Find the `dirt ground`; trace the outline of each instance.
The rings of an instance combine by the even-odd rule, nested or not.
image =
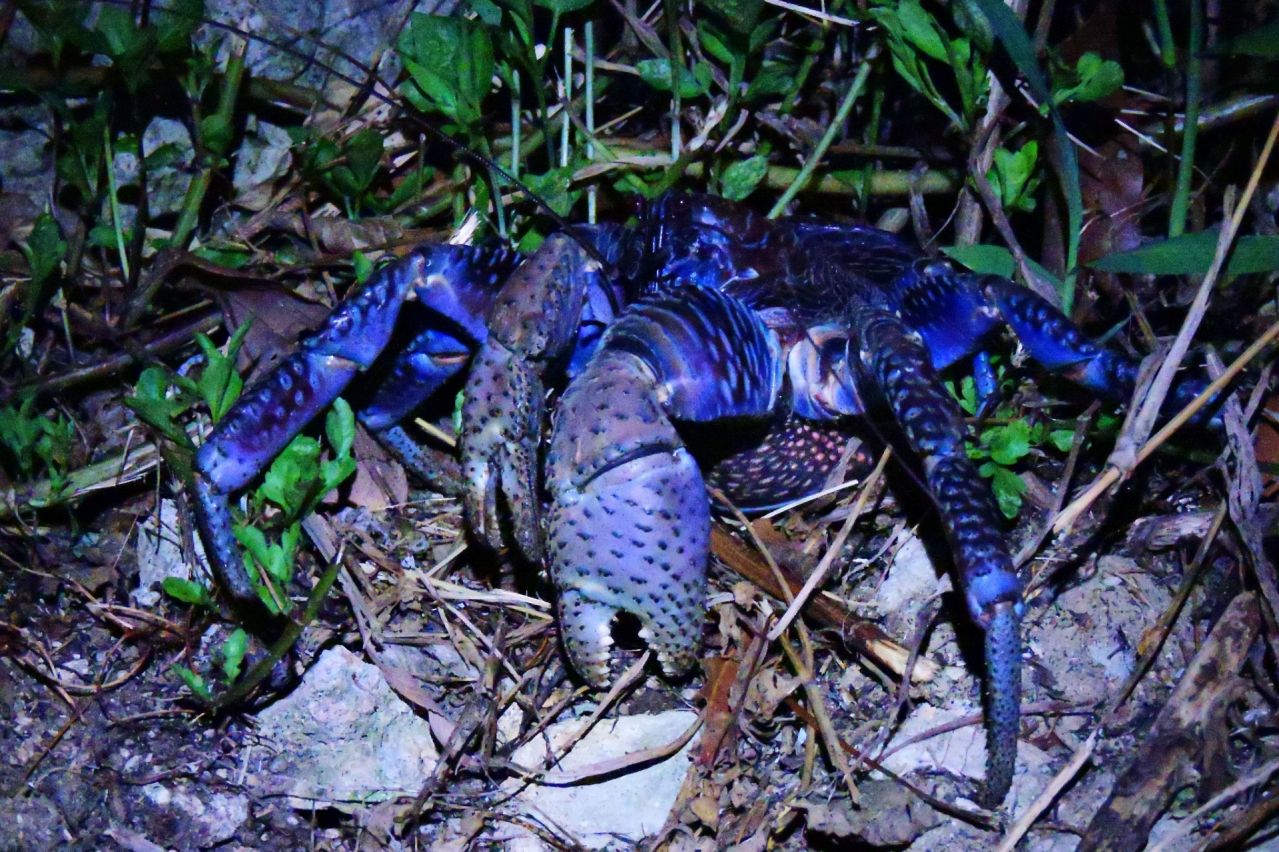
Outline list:
[[[668,157],[669,54],[662,28],[630,4],[598,48],[614,92],[599,98],[617,124],[603,154],[560,171],[529,143],[524,177],[550,206],[591,181],[613,220],[625,221],[638,178],[646,192],[668,185],[729,193],[747,171],[761,213],[793,183],[814,181],[795,205],[804,214],[839,206],[841,221],[872,219],[940,243],[999,242],[1004,274],[1053,292],[1051,266],[1079,252],[1078,301],[1071,316],[1138,359],[1177,332],[1187,313],[1227,361],[1241,358],[1236,404],[1207,429],[1193,424],[1065,522],[1088,488],[1139,452],[1117,409],[1039,371],[1010,342],[997,354],[999,409],[974,407],[970,448],[1001,500],[1012,500],[1004,530],[1026,584],[1021,733],[1013,789],[997,809],[978,804],[986,766],[981,633],[953,588],[951,559],[937,512],[898,450],[874,471],[891,426],[865,424],[849,447],[855,460],[841,489],[773,515],[716,519],[701,655],[696,670],[678,681],[660,674],[634,624],[617,624],[622,654],[612,689],[590,690],[567,663],[555,626],[555,590],[539,566],[483,547],[466,527],[461,502],[424,488],[362,429],[343,450],[324,427],[323,460],[348,455],[355,474],[300,519],[301,539],[283,603],[301,635],[273,673],[246,697],[226,698],[269,651],[214,585],[183,485],[217,402],[193,390],[251,315],[237,362],[251,384],[324,318],[354,276],[413,245],[511,227],[513,240],[545,237],[542,212],[495,224],[483,167],[433,148],[395,110],[415,100],[408,85],[369,99],[333,66],[401,79],[398,54],[411,10],[449,12],[453,3],[209,3],[207,24],[177,50],[127,35],[164,20],[119,3],[84,12],[84,30],[61,29],[39,4],[0,4],[0,849],[1279,849],[1274,475],[1279,468],[1267,340],[1273,341],[1277,190],[1263,147],[1275,100],[1208,117],[1190,184],[1177,184],[1176,156],[1132,140],[1114,116],[1144,115],[1180,97],[1191,70],[1145,55],[1162,23],[1146,8],[1130,23],[1109,4],[1033,4],[1056,70],[1090,50],[1124,61],[1129,85],[1065,113],[1077,138],[1087,214],[1082,247],[1052,234],[1070,212],[1055,198],[1056,156],[1030,152],[1024,193],[1011,191],[1007,171],[1035,137],[1045,153],[1059,136],[1030,97],[985,95],[969,117],[920,109],[930,87],[910,84],[910,44],[930,63],[926,35],[893,43],[890,4],[874,3],[873,26],[780,11],[776,38],[744,47],[685,11],[687,160]],[[1194,237],[1246,212],[1237,265],[1203,269],[1212,256],[1207,240],[1189,267],[1113,272],[1100,268],[1168,234],[1176,194]],[[1211,96],[1275,97],[1265,48],[1238,46],[1274,4],[1241,3],[1240,22],[1214,16]],[[513,59],[477,76],[490,109],[472,122],[433,120],[478,146],[520,145],[492,105],[510,84]],[[884,90],[872,106],[835,118],[839,93],[853,87],[860,63],[872,63]],[[424,443],[450,451],[454,399],[411,425]],[[877,127],[824,150],[842,169],[804,177],[826,127]],[[277,536],[285,513],[254,493],[234,496],[254,521]],[[931,35],[980,54],[970,25],[946,16]],[[829,570],[785,631],[776,628],[806,578]],[[217,113],[239,57],[247,69],[241,98]],[[521,5],[473,3],[515,34],[510,10]],[[1193,299],[1204,274],[1227,278],[1204,305]],[[1155,130],[1171,139],[1183,112],[1158,112]],[[979,189],[987,172],[1004,181],[991,201]],[[539,4],[536,34],[561,23]],[[803,71],[790,103],[773,90]],[[526,131],[547,134],[546,105]],[[955,398],[965,402],[965,377],[953,370]]]

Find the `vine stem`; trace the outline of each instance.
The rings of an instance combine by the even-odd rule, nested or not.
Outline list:
[[[1169,237],[1176,237],[1184,233],[1190,198],[1198,130],[1199,104],[1201,93],[1200,55],[1203,42],[1203,17],[1202,0],[1191,0],[1188,45],[1186,56],[1186,77],[1185,100],[1181,153],[1179,158],[1175,189],[1169,216]]]
[[[775,218],[781,214],[795,197],[806,187],[820,162],[842,128],[853,106],[864,89],[877,54],[873,48],[864,59],[827,129],[799,171],[794,180],[781,196],[768,214],[768,218]]]

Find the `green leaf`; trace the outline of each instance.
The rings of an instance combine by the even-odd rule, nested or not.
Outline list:
[[[99,10],[96,31],[101,36],[100,49],[106,54],[116,58],[122,57],[139,47],[140,34],[127,7],[106,5]]]
[[[307,435],[297,435],[273,461],[257,491],[258,495],[279,507],[288,517],[296,518],[304,512],[309,497],[319,479],[319,458],[321,450],[319,442]]]
[[[940,62],[949,62],[945,36],[931,14],[927,12],[917,0],[903,0],[897,4],[897,17],[901,25],[901,34],[912,44],[926,55]]]
[[[1112,273],[1166,275],[1202,275],[1206,273],[1214,256],[1219,235],[1219,228],[1161,240],[1130,251],[1110,254],[1089,264],[1093,268]],[[1255,235],[1238,238],[1228,262],[1225,275],[1229,277],[1246,274],[1266,273],[1279,270],[1279,235]]]
[[[970,416],[974,416],[978,410],[979,404],[977,398],[974,376],[966,375],[961,380],[960,385],[955,397],[962,410]]]
[[[344,146],[346,165],[337,167],[333,171],[334,181],[348,198],[358,198],[366,192],[376,178],[384,148],[384,140],[382,134],[374,129],[368,128],[354,135]]]
[[[404,92],[418,109],[437,111],[467,127],[478,124],[483,117],[482,102],[490,89],[495,63],[489,31],[481,22],[461,18],[414,13],[396,48],[410,75],[412,85],[406,85]]]
[[[1058,430],[1051,430],[1048,434],[1048,440],[1051,445],[1060,452],[1068,452],[1073,448],[1074,440],[1074,430],[1070,429],[1060,429]]]
[[[275,558],[271,564],[267,566],[272,576],[283,585],[292,580],[296,549],[301,535],[301,522],[295,522],[286,527],[281,536],[281,543],[275,551]]]
[[[215,602],[206,587],[196,582],[182,578],[170,576],[163,579],[160,587],[164,593],[178,601],[191,605],[211,608]]]
[[[462,433],[463,423],[463,418],[462,414],[465,401],[465,389],[458,391],[454,401],[454,405],[451,420],[455,437],[460,437]]]
[[[1055,162],[1067,210],[1067,220],[1064,224],[1064,234],[1067,245],[1066,258],[1067,276],[1060,290],[1062,305],[1068,314],[1074,300],[1074,277],[1083,222],[1083,207],[1077,155],[1059,111],[1052,105],[1050,113],[1054,129],[1053,140],[1057,155]],[[1042,103],[1052,103],[1052,96],[1046,79],[1039,65],[1035,49],[1021,22],[1002,0],[972,0],[989,23],[997,41],[1007,53],[1026,80],[1034,96]]]
[[[190,439],[177,420],[190,406],[189,398],[183,393],[168,396],[172,376],[165,367],[154,366],[143,369],[134,388],[134,395],[125,398],[124,402],[143,422],[180,446],[189,449],[195,448]]]
[[[502,13],[502,7],[491,0],[468,0],[468,4],[482,22],[491,27],[496,27],[501,23]]]
[[[1240,56],[1251,56],[1270,60],[1279,59],[1279,18],[1267,24],[1253,28],[1222,43],[1217,51],[1227,55]]]
[[[340,458],[325,460],[320,463],[321,486],[317,493],[321,497],[339,486],[350,476],[356,472],[357,462],[349,456]]]
[[[993,48],[994,40],[994,33],[990,23],[974,0],[956,0],[952,5],[952,15],[956,25],[978,48],[984,54],[989,54]]]
[[[571,178],[576,166],[571,164],[567,167],[552,169],[540,175],[530,174],[524,175],[524,183],[559,215],[568,216],[572,207],[580,193],[571,189]],[[535,250],[540,241],[535,232],[531,231],[525,236],[533,235],[535,243],[521,242],[520,250],[526,252]]]
[[[1122,88],[1124,81],[1124,73],[1122,67],[1117,62],[1102,59],[1099,55],[1093,52],[1085,52],[1077,61],[1074,76],[1077,82],[1057,89],[1054,93],[1054,102],[1059,104],[1071,101],[1089,102],[1105,98]]]
[[[698,36],[704,51],[725,65],[729,65],[739,58],[739,54],[734,51],[720,36],[712,26],[705,20],[697,21]]]
[[[228,342],[226,355],[203,333],[196,334],[196,340],[206,358],[206,365],[196,383],[198,392],[208,407],[212,418],[215,422],[219,421],[239,397],[243,387],[243,381],[234,368],[235,354],[247,330],[246,322],[236,332]]]
[[[992,490],[1001,513],[1011,520],[1017,517],[1023,502],[1023,495],[1026,489],[1025,483],[1017,474],[1005,467],[988,463],[982,467],[982,474],[990,476],[992,480]]]
[[[766,62],[752,77],[748,85],[745,99],[750,102],[755,102],[784,95],[791,91],[794,84],[795,72],[794,66],[776,62]]]
[[[27,241],[27,260],[30,268],[32,281],[31,286],[36,287],[59,272],[67,250],[67,244],[61,237],[57,223],[50,213],[44,212],[37,217]]]
[[[996,275],[1011,279],[1015,270],[1015,261],[1010,251],[1002,246],[986,245],[973,245],[969,246],[951,246],[941,248],[942,253],[976,273]]]
[[[215,700],[204,679],[187,667],[180,665],[175,665],[172,670],[198,699],[208,704],[212,704]]]
[[[635,65],[641,78],[657,91],[671,92],[671,64],[668,58],[642,60]],[[709,90],[711,75],[710,68],[703,62],[698,62],[693,71],[681,69],[679,81],[681,98],[691,98],[706,94]]]
[[[536,5],[540,6],[561,15],[582,10],[587,8],[593,4],[594,0],[535,0]]]
[[[746,35],[756,27],[765,5],[764,0],[701,0],[698,10],[712,13],[728,28],[739,35]]]
[[[220,653],[222,670],[228,682],[232,683],[238,679],[242,670],[242,664],[248,650],[248,635],[244,629],[236,628],[221,646]]]
[[[768,158],[762,155],[756,155],[748,159],[730,164],[724,171],[721,177],[723,198],[733,201],[745,200],[757,187],[768,173]]]
[[[220,157],[228,151],[235,134],[235,129],[232,117],[218,113],[203,116],[198,123],[199,137],[207,151],[214,156]]]
[[[364,284],[372,274],[375,268],[373,264],[365,253],[356,249],[352,256],[352,263],[355,280],[357,283]]]
[[[7,406],[0,408],[0,444],[5,450],[10,462],[16,469],[22,479],[30,478],[35,472],[35,446],[42,432],[39,415],[34,414],[35,397],[28,397],[19,407]]]
[[[196,27],[204,20],[205,14],[203,0],[170,0],[161,8],[157,6],[150,10],[156,31],[156,47],[159,52],[168,53],[190,52],[190,39]]]
[[[1032,194],[1039,182],[1035,179],[1035,172],[1038,156],[1038,145],[1032,139],[1015,152],[1001,147],[994,152],[993,165],[989,178],[1000,199],[1002,206],[1006,209],[1015,209],[1029,212],[1036,205]]]
[[[355,419],[350,405],[343,398],[338,397],[333,403],[326,417],[325,425],[328,442],[338,456],[343,457],[350,455],[355,435]]]
[[[1029,453],[1031,447],[1030,436],[1030,425],[1024,420],[1015,420],[1009,423],[989,428],[982,433],[982,441],[989,448],[992,460],[1002,465],[1012,465]]]
[[[245,569],[257,589],[259,597],[272,613],[279,612],[272,595],[258,580],[258,574],[253,568],[252,562],[261,566],[268,576],[283,585],[292,578],[294,552],[300,532],[300,524],[294,523],[283,532],[281,544],[269,542],[261,529],[237,523],[233,533],[245,551],[246,564]]]
[[[248,556],[264,566],[270,559],[270,545],[267,541],[264,532],[258,528],[245,525],[237,525],[234,531],[235,538],[245,550]],[[253,576],[252,571],[249,576]]]

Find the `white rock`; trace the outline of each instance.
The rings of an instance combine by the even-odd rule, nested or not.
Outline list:
[[[537,817],[547,826],[572,834],[572,840],[586,847],[598,849],[610,844],[626,849],[663,826],[683,783],[695,738],[678,753],[658,763],[613,776],[604,781],[568,786],[527,785],[510,804],[517,811]],[[690,711],[669,711],[654,715],[637,715],[602,721],[558,763],[551,773],[566,774],[644,749],[660,746],[675,741],[698,717]],[[584,722],[575,720],[550,726],[545,735],[523,746],[514,754],[514,762],[530,770],[539,770],[546,764],[548,739],[554,755],[580,730]],[[535,837],[506,834],[507,849],[528,850],[546,848]],[[508,781],[503,788],[512,792],[522,786],[522,782]]]
[[[881,761],[886,768],[900,775],[942,772],[969,779],[975,790],[985,774],[987,757],[985,727],[980,724],[972,724],[939,734],[905,747]],[[1018,753],[1010,803],[1015,812],[1028,806],[1045,787],[1053,775],[1051,761],[1047,753],[1023,740],[1018,743]],[[890,753],[902,742],[927,731],[935,730],[964,717],[981,713],[978,705],[966,702],[958,702],[943,708],[921,704],[907,717],[887,748]]]
[[[895,616],[901,623],[912,624],[920,608],[939,592],[939,574],[919,537],[909,530],[903,530],[900,536],[900,544],[892,554],[887,576],[875,591],[874,602],[880,611]]]
[[[170,499],[161,499],[157,510],[139,522],[136,550],[139,573],[139,585],[132,593],[133,600],[141,607],[154,607],[160,600],[159,586],[164,579],[171,576],[186,580],[191,578],[191,569],[183,556],[176,503]]]
[[[314,804],[353,808],[356,804],[381,801],[398,794],[415,794],[433,769],[439,757],[427,721],[416,716],[408,705],[393,692],[377,667],[366,663],[341,646],[325,651],[291,694],[258,714],[258,734],[272,754],[263,776],[255,779],[257,785],[271,792],[288,794],[291,806],[309,810]]]

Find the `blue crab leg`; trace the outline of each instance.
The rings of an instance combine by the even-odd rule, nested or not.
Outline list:
[[[437,246],[420,249],[379,271],[357,294],[340,304],[318,329],[266,377],[248,390],[219,422],[196,455],[193,488],[196,520],[210,563],[223,586],[235,600],[252,606],[258,598],[246,573],[233,532],[228,496],[246,486],[312,418],[325,409],[347,386],[356,374],[372,365],[387,346],[404,302],[412,295],[461,330],[448,344],[460,342],[461,334],[481,331],[492,296],[482,285],[485,280],[499,281],[517,258],[511,253],[456,246]],[[451,362],[429,366],[431,348],[422,335],[397,366],[399,377],[391,380],[393,389],[420,402],[456,368]],[[391,421],[385,404],[379,409],[376,397],[372,413],[364,417],[375,428],[386,428]]]
[[[642,635],[669,674],[678,675],[692,666],[700,643],[710,526],[709,502],[701,473],[676,430],[675,421],[711,422],[723,419],[767,416],[777,403],[784,367],[777,339],[741,301],[709,288],[690,287],[677,294],[638,304],[612,326],[584,372],[567,389],[557,409],[547,461],[551,502],[547,540],[550,572],[559,592],[559,622],[566,654],[579,673],[591,684],[603,687],[610,677],[613,618],[623,612],[638,618]]]
[[[1002,535],[1002,525],[989,488],[965,452],[962,414],[938,379],[923,341],[889,310],[861,303],[855,304],[850,318],[856,337],[858,359],[892,409],[923,465],[928,488],[938,505],[950,541],[962,591],[971,617],[985,629],[988,761],[983,800],[992,806],[1003,800],[1010,786],[1016,757],[1020,698],[1020,621],[1023,611],[1021,587]]]
[[[492,547],[499,548],[504,540],[498,509],[499,493],[509,513],[514,541],[525,557],[536,563],[541,561],[540,494],[538,488],[538,452],[544,417],[544,375],[552,365],[584,360],[584,356],[573,357],[573,350],[597,345],[590,330],[612,320],[611,290],[599,265],[571,234],[561,233],[553,235],[511,275],[495,300],[486,336],[472,363],[465,390],[462,414],[461,459],[465,485],[463,499],[473,532]]]
[[[1034,359],[1048,369],[1059,372],[1102,397],[1115,402],[1126,403],[1130,401],[1140,366],[1137,359],[1119,350],[1101,346],[1088,338],[1059,310],[1028,289],[996,276],[970,276],[979,279],[981,289]],[[1174,382],[1165,403],[1165,410],[1175,412],[1193,400],[1208,384],[1200,376],[1184,375]],[[1195,422],[1208,422],[1214,415],[1211,405],[1202,410]]]

